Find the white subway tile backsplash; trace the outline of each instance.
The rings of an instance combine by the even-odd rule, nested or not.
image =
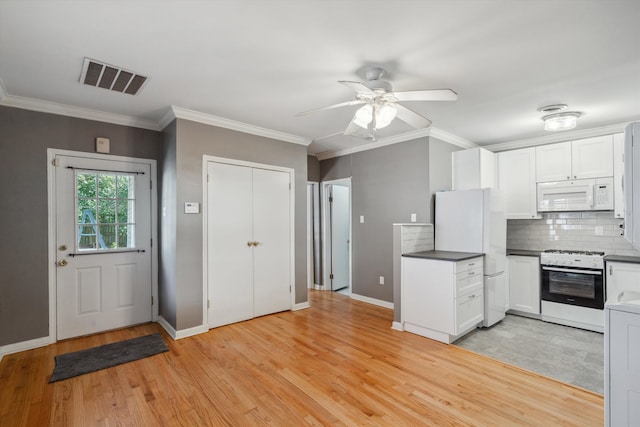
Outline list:
[[[608,254],[640,256],[640,251],[636,251],[622,236],[622,230],[623,220],[614,218],[613,212],[582,212],[542,213],[542,219],[534,220],[507,220],[507,245],[510,249],[537,250],[554,249],[603,251]],[[602,235],[596,235],[596,226],[602,229]]]

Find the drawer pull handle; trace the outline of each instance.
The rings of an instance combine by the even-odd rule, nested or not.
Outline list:
[[[469,263],[468,266],[470,266],[470,267],[475,265],[475,263]]]
[[[475,275],[475,272],[469,272],[468,275],[471,275],[469,276],[474,275]]]
[[[471,295],[467,298],[472,299],[473,299],[477,296],[474,294]]]

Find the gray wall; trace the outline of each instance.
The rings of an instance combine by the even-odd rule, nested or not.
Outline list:
[[[352,246],[353,250],[352,269],[352,293],[389,302],[393,302],[393,253],[392,249],[393,223],[410,222],[410,213],[417,213],[417,222],[429,222],[429,145],[427,137],[339,157],[320,161],[320,177],[322,182],[352,176]],[[385,276],[385,285],[379,285],[379,276]],[[364,225],[358,221],[361,215],[365,217]]]
[[[95,152],[95,138],[99,136],[111,139],[111,154],[159,160],[161,155],[161,133],[152,131],[87,120],[0,106],[0,157],[2,164],[0,171],[0,270],[0,346],[49,336],[48,253],[47,180],[47,148],[53,148],[89,152]]]
[[[177,331],[202,325],[203,267],[202,245],[203,241],[203,215],[185,215],[180,208],[186,202],[202,202],[203,191],[202,184],[202,163],[203,155],[207,155],[273,165],[295,169],[295,279],[296,303],[307,302],[306,277],[306,195],[307,173],[307,150],[305,146],[284,142],[184,120],[178,119],[176,125],[175,148],[176,185],[175,194],[175,203],[168,193],[163,191],[163,199],[167,204],[160,207],[176,212],[175,227],[176,239],[173,253],[163,253],[163,256],[175,256],[176,269],[175,276],[166,275],[160,284],[161,288],[160,292],[170,295],[175,291],[174,300],[165,308],[169,316],[175,313],[175,322],[171,324]],[[172,145],[170,131],[166,131],[165,146]],[[166,226],[162,223],[163,235]],[[164,318],[170,322],[174,319]]]
[[[307,180],[311,182],[320,182],[320,164],[318,158],[314,156],[307,156],[307,167],[308,171]]]

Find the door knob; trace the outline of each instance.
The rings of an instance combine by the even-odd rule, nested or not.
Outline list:
[[[257,246],[261,243],[260,242],[254,241],[253,244],[253,246]]]
[[[248,241],[247,244],[248,247],[251,247],[252,246],[254,242]]]
[[[63,267],[67,265],[68,264],[67,260],[63,259],[58,262],[59,267],[60,266]]]

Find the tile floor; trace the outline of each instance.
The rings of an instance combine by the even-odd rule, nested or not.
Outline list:
[[[477,329],[454,343],[461,347],[535,372],[603,394],[604,386],[604,335],[600,333],[549,323],[534,319],[508,314],[502,321],[490,328]]]

